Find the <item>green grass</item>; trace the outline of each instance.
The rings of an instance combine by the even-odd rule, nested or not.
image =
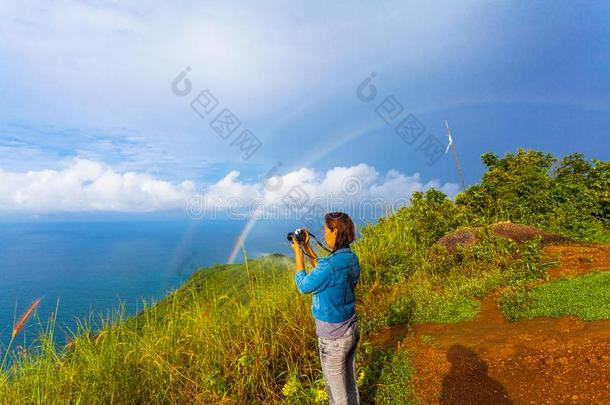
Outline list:
[[[324,388],[318,357],[314,323],[310,313],[311,298],[298,293],[294,285],[292,259],[274,255],[242,264],[216,266],[196,272],[179,288],[138,315],[130,318],[121,310],[100,325],[83,324],[75,334],[73,350],[57,350],[52,343],[52,333],[42,334],[39,340],[39,351],[15,359],[12,366],[0,375],[0,403],[46,403],[62,402],[87,403],[253,403],[313,403],[324,400]],[[391,360],[376,349],[366,349],[368,336],[378,328],[394,323],[457,322],[474,317],[479,311],[478,299],[498,285],[532,279],[538,276],[539,249],[535,244],[521,246],[492,238],[464,252],[459,258],[427,258],[424,254],[411,276],[399,282],[386,282],[380,288],[380,293],[373,292],[374,276],[359,286],[357,309],[364,324],[362,346],[357,357],[361,395],[364,401],[414,401],[409,386],[410,367],[406,356]],[[369,271],[365,259],[362,264],[364,274]]]
[[[502,297],[500,305],[502,312],[506,318],[513,321],[538,317],[550,317],[573,316],[589,321],[604,319],[610,319],[610,271],[592,273],[581,277],[565,278],[529,289],[523,288],[507,293]]]
[[[294,369],[305,385],[313,385],[320,376],[313,323],[310,312],[310,300],[296,291],[292,279],[292,263],[286,259],[270,257],[252,261],[247,264],[220,267],[199,271],[185,285],[137,317],[129,318],[119,312],[106,322],[95,337],[87,324],[76,333],[74,349],[66,352],[55,349],[53,345],[42,345],[39,353],[16,359],[11,368],[0,375],[0,403],[54,403],[58,402],[91,403],[207,403],[282,402],[282,388]],[[40,342],[48,340],[51,336],[42,336]]]
[[[159,302],[150,304],[142,313],[129,318],[121,308],[99,326],[85,322],[75,333],[73,349],[59,351],[52,343],[52,331],[40,334],[37,349],[15,358],[11,366],[0,374],[0,403],[183,403],[313,403],[325,400],[323,380],[320,369],[314,323],[310,313],[311,298],[298,293],[294,285],[292,259],[280,256],[272,256],[234,265],[221,265],[197,271],[180,287]],[[394,281],[384,281],[374,292],[377,273],[372,271],[365,251],[366,239],[358,245],[364,277],[357,291],[357,309],[363,325],[362,347],[357,356],[361,396],[365,403],[410,403],[416,400],[410,386],[410,377],[413,371],[406,355],[387,354],[367,344],[368,337],[381,327],[395,323],[458,322],[475,316],[479,310],[479,299],[498,285],[517,284],[540,276],[542,267],[539,246],[535,244],[518,245],[498,238],[484,238],[482,242],[454,257],[450,255],[430,255],[425,246],[414,244],[413,258],[406,264],[415,266],[411,271],[398,270]],[[391,238],[398,226],[384,236]],[[393,264],[395,268],[401,266],[400,261]]]
[[[300,295],[294,285],[294,264],[287,257],[271,256],[240,264],[216,266],[196,272],[179,288],[135,317],[129,317],[120,311],[101,325],[84,324],[75,334],[73,350],[56,350],[51,343],[53,334],[42,334],[39,340],[40,350],[15,360],[12,366],[0,375],[0,403],[51,403],[134,403],[313,403],[324,400],[324,388],[311,309],[311,295]],[[399,257],[393,266],[414,265],[412,270],[397,273],[394,281],[384,281],[374,293],[376,277],[364,252],[361,260],[363,277],[357,291],[357,309],[363,325],[363,349],[357,353],[360,386],[363,402],[400,403],[413,400],[410,387],[411,365],[403,353],[394,357],[367,346],[367,338],[377,329],[394,323],[457,322],[472,318],[480,311],[478,299],[499,285],[523,283],[540,276],[542,267],[539,244],[519,244],[486,236],[480,243],[458,255],[431,255],[422,245],[405,264]],[[367,243],[366,238],[358,249]]]
[[[519,286],[543,276],[546,270],[552,263],[544,255],[538,241],[520,244],[487,234],[483,231],[482,240],[470,248],[461,250],[460,255],[450,255],[443,251],[425,256],[410,276],[401,282],[393,284],[396,290],[386,294],[388,301],[386,306],[381,309],[367,305],[364,310],[371,324],[371,330],[387,325],[406,323],[413,325],[423,323],[457,323],[474,318],[480,311],[481,305],[479,300],[498,287],[509,286]],[[369,308],[375,308],[378,312],[372,315],[368,313]]]
[[[129,318],[121,308],[99,326],[83,322],[75,333],[73,350],[57,349],[52,343],[52,332],[40,334],[36,349],[21,357],[15,357],[11,366],[0,374],[0,403],[121,403],[177,404],[188,403],[314,403],[325,400],[323,379],[320,369],[310,296],[300,295],[293,284],[294,264],[289,258],[274,256],[250,261],[244,264],[216,266],[196,272],[179,288],[138,315]],[[358,369],[370,373],[361,372],[360,385],[363,400],[370,402],[377,391],[378,375],[383,367],[378,350],[363,350],[357,354]],[[362,341],[363,348],[367,346],[366,335]]]
[[[142,313],[129,318],[122,307],[98,325],[83,321],[75,333],[72,350],[57,349],[53,343],[53,329],[45,329],[30,351],[13,356],[9,367],[0,371],[0,403],[108,403],[112,404],[253,403],[324,403],[325,395],[311,310],[311,297],[299,294],[294,285],[292,260],[281,256],[269,256],[241,264],[216,266],[195,272],[186,283],[158,303],[149,303]],[[471,196],[461,193],[462,204],[454,203],[439,191],[432,189],[422,193],[415,193],[410,205],[363,229],[363,236],[353,245],[362,265],[361,281],[357,290],[357,309],[362,326],[362,341],[357,356],[359,386],[363,403],[397,404],[418,402],[411,385],[413,369],[407,352],[391,353],[370,345],[369,336],[383,327],[397,323],[458,322],[473,318],[480,310],[479,299],[499,287],[511,286],[516,292],[505,298],[506,308],[518,315],[532,308],[558,308],[573,303],[568,312],[582,304],[588,309],[596,300],[608,307],[608,279],[592,279],[591,283],[573,280],[569,286],[551,284],[532,290],[523,290],[524,286],[543,277],[550,263],[544,256],[539,240],[521,244],[493,236],[485,226],[500,219],[510,219],[512,212],[521,208],[501,205],[498,210],[475,210],[480,198],[487,201],[486,193]],[[478,226],[480,242],[451,255],[433,242],[439,237],[458,228]],[[589,221],[577,225],[580,233],[589,234]],[[600,314],[585,311],[580,314],[589,318]],[[551,304],[530,305],[545,299]]]
[[[392,355],[385,367],[381,370],[378,387],[375,396],[375,403],[382,405],[401,405],[414,404],[418,403],[412,389],[411,382],[414,372],[410,359],[409,352],[401,350]]]

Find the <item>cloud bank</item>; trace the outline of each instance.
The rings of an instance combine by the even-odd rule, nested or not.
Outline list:
[[[336,167],[325,172],[304,168],[283,175],[269,176],[259,183],[247,183],[240,180],[238,171],[232,171],[220,181],[206,186],[201,193],[191,197],[187,203],[186,211],[192,218],[198,218],[221,211],[230,217],[241,218],[253,216],[271,218],[294,217],[298,218],[314,208],[319,211],[345,210],[361,218],[378,216],[387,210],[408,204],[412,193],[433,188],[440,190],[452,199],[458,191],[458,185],[454,183],[442,183],[438,180],[422,181],[420,174],[407,175],[395,170],[390,170],[384,174],[380,173],[373,167],[363,163],[352,167]]]
[[[0,169],[0,212],[27,212],[38,213],[61,212],[151,212],[180,206],[184,200],[194,189],[194,183],[186,181],[176,184],[156,179],[145,173],[130,172],[120,173],[106,165],[85,159],[73,159],[67,166],[60,170],[49,170],[31,171],[24,173],[7,172]]]
[[[385,202],[406,204],[412,192],[435,188],[452,197],[459,191],[456,183],[441,183],[437,180],[423,181],[418,173],[409,176],[392,169],[384,174],[378,172],[374,167],[364,164],[348,167],[336,167],[325,172],[304,168],[284,174],[269,176],[259,182],[246,182],[240,179],[239,171],[231,171],[219,181],[203,185],[199,190],[192,181],[171,182],[156,178],[147,173],[123,172],[103,163],[78,158],[67,161],[65,167],[57,170],[43,170],[23,172],[10,172],[0,169],[0,212],[7,213],[103,212],[152,212],[168,210],[184,210],[193,218],[212,212],[223,211],[227,213],[253,211],[284,203],[287,197],[294,197],[295,193],[306,196],[309,203],[316,200],[327,208],[330,202],[336,207],[349,202],[377,199]]]

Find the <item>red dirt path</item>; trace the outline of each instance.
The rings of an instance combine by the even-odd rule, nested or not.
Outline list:
[[[540,318],[510,323],[503,318],[496,306],[497,293],[482,300],[482,312],[473,320],[456,324],[430,324],[418,325],[408,331],[400,324],[384,331],[373,339],[374,343],[390,347],[398,346],[412,352],[416,372],[413,381],[416,393],[424,404],[440,403],[447,404],[556,404],[560,403],[589,404],[610,404],[610,320],[587,322],[573,318]],[[545,252],[556,255],[561,263],[549,272],[551,278],[585,274],[594,270],[610,270],[610,245],[550,245],[545,247]]]

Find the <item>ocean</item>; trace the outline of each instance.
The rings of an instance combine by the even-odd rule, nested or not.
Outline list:
[[[55,342],[62,346],[76,329],[77,320],[91,319],[99,325],[100,315],[105,317],[117,310],[122,301],[130,315],[142,309],[142,298],[148,302],[161,299],[169,290],[179,287],[195,269],[219,263],[226,263],[246,222],[238,220],[216,220],[195,221],[173,220],[88,222],[84,221],[62,222],[57,221],[16,223],[0,223],[0,347],[4,348],[8,344],[15,318],[19,318],[35,299],[43,298],[34,316],[30,318],[25,328],[12,345],[30,346],[58,304]],[[246,241],[245,246],[249,258],[272,253],[291,253],[285,234],[296,227],[297,223],[265,220],[257,222]],[[237,263],[244,260],[240,252],[236,258]]]

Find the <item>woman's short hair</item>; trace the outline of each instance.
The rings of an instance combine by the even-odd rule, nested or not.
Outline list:
[[[324,220],[327,227],[332,231],[336,230],[337,234],[335,243],[334,250],[345,247],[347,247],[355,240],[355,228],[351,218],[346,213],[340,212],[333,212],[325,214]]]

